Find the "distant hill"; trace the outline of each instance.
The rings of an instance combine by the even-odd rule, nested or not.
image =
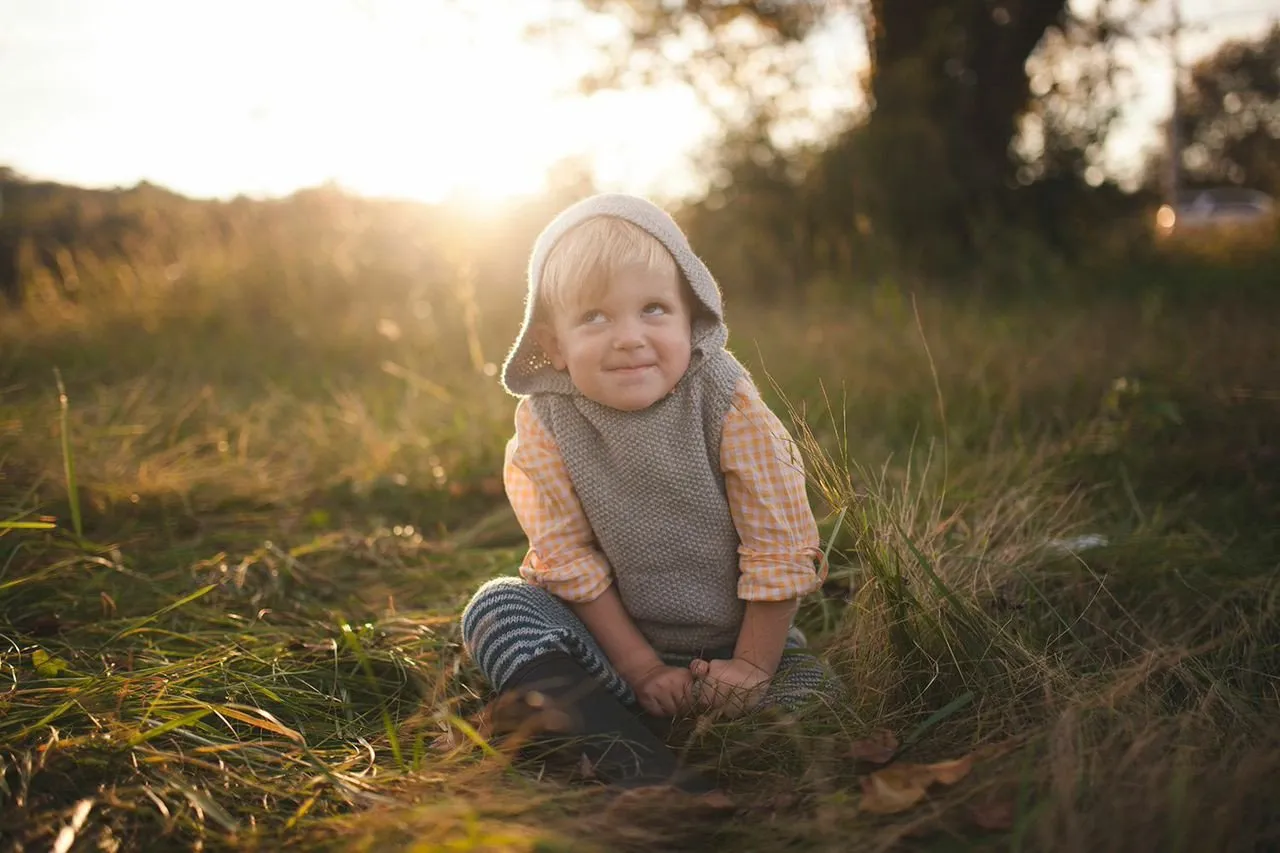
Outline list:
[[[85,301],[89,290],[129,292],[139,278],[170,282],[198,271],[206,280],[249,268],[275,281],[288,280],[316,287],[320,281],[354,284],[390,291],[457,279],[459,269],[466,268],[476,284],[520,282],[531,240],[553,211],[574,198],[539,198],[478,221],[447,206],[362,198],[328,185],[300,191],[282,199],[196,200],[146,182],[127,188],[100,190],[26,179],[11,169],[0,167],[0,309],[19,306],[30,299]]]
[[[253,202],[217,202],[193,200],[146,182],[127,189],[98,190],[24,178],[11,169],[0,167],[0,293],[12,303],[23,301],[23,283],[43,269],[65,284],[69,276],[68,263],[91,256],[99,261],[165,257],[173,263],[187,242],[227,241],[237,207],[243,208]]]

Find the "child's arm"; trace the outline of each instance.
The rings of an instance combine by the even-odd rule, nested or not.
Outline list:
[[[724,426],[721,445],[721,462],[730,508],[741,540],[738,596],[747,603],[732,661],[694,661],[693,676],[711,681],[710,703],[738,711],[755,705],[777,669],[800,598],[819,587],[825,574],[817,527],[806,495],[804,471],[797,448],[779,419],[766,406],[749,380],[742,380]]]
[[[743,622],[735,648],[734,657],[729,660],[694,660],[689,670],[694,677],[703,680],[709,689],[700,693],[700,701],[705,705],[719,709],[732,716],[749,709],[760,701],[780,661],[790,627],[798,606],[797,598],[778,601],[750,601],[746,603]]]
[[[612,584],[611,570],[604,556],[595,545],[593,532],[577,499],[560,450],[527,401],[520,401],[515,414],[515,434],[508,444],[503,468],[505,492],[530,546],[520,569],[520,577],[569,603],[594,599]]]
[[[610,585],[600,596],[591,601],[570,603],[571,608],[587,627],[614,667],[635,692],[643,708],[654,716],[673,716],[687,708],[691,698],[692,675],[688,669],[666,665],[639,630],[625,609],[615,585]]]
[[[663,663],[624,608],[615,585],[610,585],[599,597],[587,602],[569,602],[570,607],[589,630],[613,665],[628,683],[635,684],[649,672]]]
[[[645,710],[656,715],[673,715],[688,705],[693,678],[687,669],[666,667],[626,612],[612,580],[611,569],[595,543],[593,533],[575,493],[558,447],[526,402],[521,402],[516,411],[516,435],[508,445],[503,480],[513,509],[531,545],[519,572],[524,579],[563,600],[588,628],[620,675],[631,685]]]
[[[780,601],[748,601],[745,606],[745,614],[735,648],[734,657],[747,663],[770,677],[775,673],[783,652],[787,636],[798,607],[798,599],[792,598]]]

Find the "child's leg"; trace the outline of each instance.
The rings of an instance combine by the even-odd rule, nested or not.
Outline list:
[[[632,690],[612,666],[590,632],[563,601],[553,595],[518,578],[504,577],[485,582],[466,606],[462,616],[463,645],[496,691],[502,692],[513,673],[533,660],[552,651],[565,652],[578,661],[588,673],[598,678],[605,688],[627,706],[636,702]]]
[[[560,731],[544,740],[564,741],[589,759],[598,778],[628,787],[673,782],[690,791],[709,790],[711,786],[691,773],[678,777],[677,759],[667,746],[648,729],[622,699],[631,697],[631,690],[618,675],[581,621],[558,599],[543,590],[516,578],[501,578],[483,585],[466,607],[462,621],[464,645],[490,681],[502,693],[514,696],[540,694],[530,706],[555,708]]]
[[[557,726],[554,733],[539,733],[538,741],[560,748],[571,749],[589,762],[596,777],[606,782],[626,787],[672,784],[688,792],[708,792],[714,787],[698,776],[680,769],[676,756],[642,721],[640,716],[622,704],[572,657],[562,651],[553,651],[535,659],[512,675],[504,692],[505,696],[521,696],[530,709]]]
[[[783,655],[759,708],[778,707],[791,712],[811,703],[834,705],[846,703],[847,698],[844,688],[827,665],[812,654],[802,649],[788,648]]]

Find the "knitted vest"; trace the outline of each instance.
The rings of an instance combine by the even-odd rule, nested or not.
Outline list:
[[[744,603],[737,597],[739,538],[729,508],[719,461],[723,424],[744,369],[724,347],[727,337],[717,285],[674,221],[651,203],[631,196],[603,195],[580,202],[559,215],[537,240],[530,266],[525,322],[503,370],[503,382],[511,393],[530,396],[534,411],[555,440],[598,545],[611,567],[623,604],[644,636],[659,652],[692,654],[733,645],[741,625]],[[671,394],[642,411],[625,412],[591,401],[578,392],[565,372],[555,370],[528,333],[543,263],[557,239],[577,224],[600,215],[620,216],[646,229],[669,249],[703,309],[694,323],[691,364]]]

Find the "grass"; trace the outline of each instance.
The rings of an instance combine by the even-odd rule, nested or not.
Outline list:
[[[690,760],[718,774],[741,806],[733,821],[615,802],[609,793],[517,762],[473,726],[487,693],[459,649],[456,614],[480,580],[515,570],[524,544],[496,480],[513,407],[490,374],[518,319],[509,291],[458,302],[456,323],[437,311],[429,325],[390,300],[313,304],[289,288],[264,292],[253,269],[214,288],[136,307],[41,307],[0,321],[0,850],[654,850],[1262,850],[1280,843],[1280,575],[1277,571],[1277,342],[1266,305],[1220,292],[1177,302],[1136,286],[1128,297],[990,304],[887,287],[780,309],[730,304],[734,349],[751,364],[778,410],[792,412],[807,453],[832,568],[824,593],[803,603],[800,619],[850,689],[850,705],[807,715],[698,726],[684,745]],[[883,728],[896,734],[900,763],[978,756],[972,774],[897,815],[874,815],[859,806],[870,767],[852,758],[854,745]],[[1074,551],[1064,543],[1081,534],[1105,536],[1106,546]]]

